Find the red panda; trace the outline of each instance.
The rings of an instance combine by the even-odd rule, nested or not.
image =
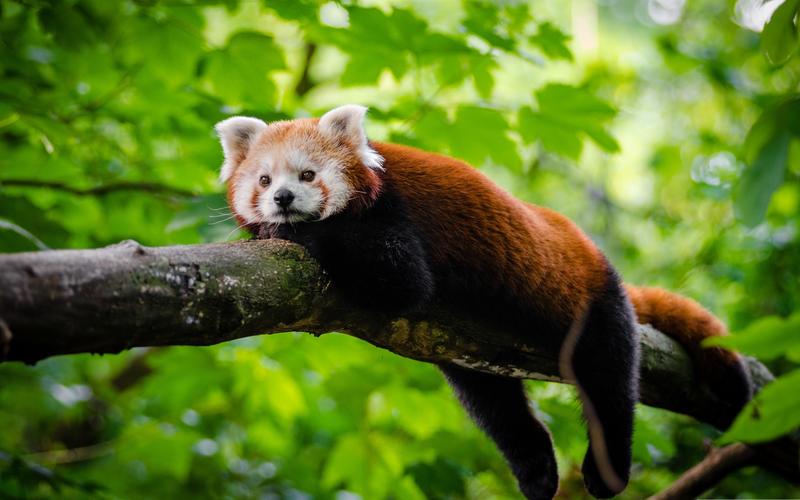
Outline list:
[[[576,378],[602,425],[602,438],[618,484],[607,485],[590,448],[582,467],[586,489],[596,497],[612,497],[628,484],[634,409],[638,396],[639,343],[635,321],[647,322],[676,339],[692,354],[701,377],[739,408],[750,398],[750,385],[746,369],[737,355],[720,349],[700,349],[702,338],[725,333],[722,323],[696,303],[663,290],[625,286],[603,254],[577,226],[557,212],[515,199],[479,171],[458,160],[405,146],[369,141],[364,130],[365,107],[349,105],[334,109],[321,117],[266,123],[254,118],[232,117],[215,126],[225,154],[220,179],[228,185],[228,201],[239,223],[260,238],[285,238],[303,244],[329,274],[335,285],[357,304],[393,313],[422,310],[433,301],[467,314],[488,319],[557,350],[577,320],[583,327],[572,358]],[[507,460],[526,498],[552,498],[558,489],[558,477],[552,444],[547,428],[532,415],[521,380],[473,371],[454,365],[439,366],[473,420],[492,438]]]

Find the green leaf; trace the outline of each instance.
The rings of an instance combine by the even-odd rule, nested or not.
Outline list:
[[[520,110],[519,125],[521,136],[528,142],[539,140],[546,149],[574,159],[578,159],[582,148],[582,137],[588,137],[605,151],[614,152],[619,151],[619,146],[615,139],[605,130],[606,123],[616,115],[616,110],[607,103],[583,89],[561,84],[550,84],[535,94],[539,105],[538,112],[526,107]]]
[[[377,424],[384,424],[395,423],[401,428],[417,439],[427,439],[437,432],[448,430],[455,432],[459,430],[455,424],[458,420],[459,409],[448,400],[442,398],[441,392],[425,392],[402,386],[393,386],[370,394],[367,404],[367,418],[370,423]]]
[[[766,108],[749,130],[744,143],[744,160],[751,165],[756,159],[758,155],[772,138],[782,130],[786,130],[795,137],[800,138],[800,96],[792,95],[787,98],[782,99]]]
[[[129,30],[124,50],[128,63],[134,65],[142,65],[146,67],[146,73],[174,87],[194,77],[197,62],[203,50],[204,40],[202,34],[203,17],[191,9],[172,9],[165,15],[156,18],[145,16],[132,19],[130,25],[125,28]]]
[[[751,443],[768,441],[790,432],[800,426],[800,400],[797,396],[800,392],[800,368],[779,378],[763,388],[741,412],[731,427],[719,440],[723,443],[729,443],[741,441]]]
[[[585,89],[563,84],[550,84],[536,93],[541,113],[557,116],[564,122],[584,126],[591,126],[612,119],[616,114],[616,110],[606,102],[592,94]]]
[[[548,150],[576,160],[581,156],[582,144],[578,131],[531,109],[526,107],[520,110],[519,117],[519,126],[522,137],[528,142],[539,140],[544,148]]]
[[[498,33],[497,28],[499,21],[499,14],[497,5],[493,2],[484,2],[472,1],[466,3],[467,16],[463,23],[464,27],[493,46],[506,51],[513,51],[516,46],[516,41]]]
[[[260,109],[273,107],[275,88],[269,74],[272,71],[285,68],[284,54],[269,36],[254,32],[239,32],[232,37],[225,48],[210,53],[206,62],[205,74],[212,91],[218,95],[227,103],[245,105]]]
[[[91,43],[94,38],[94,27],[91,19],[87,19],[87,13],[83,5],[74,6],[62,1],[47,5],[39,11],[39,19],[46,31],[52,33],[58,44],[72,48]]]
[[[376,82],[385,68],[382,64],[377,64],[373,55],[369,53],[358,52],[351,55],[350,59],[340,80],[342,85],[367,85]],[[405,60],[396,61],[392,64],[401,75],[405,70]]]
[[[788,61],[798,47],[798,29],[795,23],[795,18],[800,10],[800,0],[785,0],[775,11],[769,21],[765,26],[762,33],[761,46],[768,61],[774,65],[781,65]]]
[[[247,401],[243,409],[254,415],[268,413],[280,423],[288,426],[293,420],[307,412],[307,404],[303,394],[298,384],[282,366],[273,366],[269,363],[265,363],[263,357],[255,351],[236,350],[236,369],[239,376],[234,385],[234,392],[241,395]],[[261,387],[268,387],[271,389],[258,394],[250,394],[253,383]]]
[[[458,464],[441,457],[437,457],[434,461],[427,463],[423,462],[412,464],[407,470],[421,490],[426,494],[428,498],[463,498],[465,491],[464,479],[466,472]]]
[[[516,145],[508,135],[509,126],[503,113],[497,110],[473,106],[463,106],[456,109],[455,118],[451,123],[442,109],[429,109],[415,127],[416,134],[423,142],[422,146],[445,151],[476,166],[481,166],[488,160],[492,160],[495,164],[519,171],[521,164]]]
[[[572,61],[573,56],[566,43],[571,39],[554,25],[548,22],[539,25],[537,34],[529,38],[530,42],[539,47],[545,55],[552,59],[562,59]]]
[[[405,500],[425,500],[430,497],[425,494],[415,482],[413,478],[409,476],[404,476],[401,481],[400,481],[395,485],[394,498],[401,498]]]
[[[734,192],[734,208],[737,218],[749,227],[756,226],[763,220],[773,194],[783,181],[787,164],[788,152],[791,137],[788,130],[781,130],[772,137],[761,150],[753,163],[745,171]]]
[[[497,67],[497,63],[488,57],[484,57],[473,63],[470,69],[475,87],[481,97],[485,99],[489,99],[493,90],[495,81],[492,72],[493,69]]]
[[[494,77],[492,72],[498,65],[490,55],[483,55],[464,46],[466,50],[456,49],[446,53],[431,52],[422,55],[419,60],[426,64],[429,60],[433,60],[438,64],[437,73],[440,85],[446,86],[460,83],[471,77],[476,90],[483,99],[490,99],[494,84]]]
[[[317,22],[318,3],[312,0],[269,0],[264,2],[267,7],[275,11],[281,18],[299,21],[304,23]]]
[[[160,425],[153,421],[144,420],[140,423],[132,424],[128,426],[120,437],[115,447],[121,462],[127,464],[136,461],[140,461],[146,465],[148,473],[157,476],[167,476],[170,480],[179,481],[183,480],[189,472],[193,453],[192,447],[201,437],[192,432],[166,425]]]
[[[503,114],[499,110],[470,106],[462,106],[457,111],[455,120],[449,133],[452,153],[478,166],[482,165],[490,157],[495,163],[517,171],[521,168],[521,161],[518,155],[516,146],[508,135],[509,126]]]
[[[776,134],[780,124],[777,108],[770,108],[762,112],[762,113],[747,133],[743,147],[744,159],[749,164],[755,162],[759,154]]]
[[[794,356],[800,355],[800,311],[787,318],[772,316],[759,319],[752,323],[744,330],[732,336],[720,337],[712,337],[704,341],[704,346],[721,346],[740,351],[757,357],[762,360],[767,360],[790,354]]]
[[[427,24],[409,11],[395,8],[389,15],[376,8],[367,8],[351,6],[348,10],[350,26],[346,28],[332,28],[324,26],[311,29],[313,36],[321,41],[335,45],[352,57],[343,76],[342,84],[358,84],[373,83],[384,69],[389,69],[397,80],[401,78],[409,68],[409,53],[413,52],[416,43],[426,36]]]
[[[633,451],[635,459],[651,465],[655,465],[666,458],[674,455],[676,451],[676,446],[667,430],[666,419],[662,413],[647,407],[637,407],[636,418],[636,424],[634,428],[634,436]]]
[[[397,449],[398,442],[374,432],[366,432],[359,434],[350,434],[340,438],[330,455],[325,465],[322,477],[322,484],[328,488],[332,488],[342,484],[348,489],[360,494],[366,498],[383,498],[402,472],[402,464],[400,455]]]
[[[345,85],[362,85],[374,83],[387,68],[397,80],[402,78],[410,68],[440,65],[445,59],[460,58],[457,63],[448,62],[446,71],[452,80],[453,72],[479,54],[468,46],[461,38],[430,31],[427,22],[410,10],[395,8],[388,14],[379,9],[350,6],[348,10],[350,27],[344,28],[333,28],[325,26],[311,27],[312,36],[322,42],[333,44],[348,54],[350,59],[340,82]]]

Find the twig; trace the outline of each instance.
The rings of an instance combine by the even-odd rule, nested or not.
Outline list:
[[[25,455],[24,459],[37,463],[42,463],[52,465],[65,464],[79,462],[93,459],[113,453],[113,440],[100,443],[88,446],[58,450],[53,450],[34,453]]]
[[[11,231],[19,235],[29,241],[39,250],[48,250],[49,248],[46,244],[30,232],[18,225],[4,219],[0,219],[0,229],[3,229]]]
[[[722,448],[713,448],[703,460],[688,470],[669,487],[656,495],[651,496],[649,500],[678,500],[688,498],[695,498],[717,484],[730,474],[744,467],[754,464],[756,457],[756,451],[749,446],[741,443],[736,443]]]
[[[29,179],[0,179],[0,187],[18,187],[39,188],[60,191],[79,196],[104,196],[113,193],[123,191],[136,191],[175,196],[185,198],[194,197],[198,195],[197,193],[180,188],[149,182],[120,182],[87,188],[80,188],[68,185],[61,182],[45,181]]]
[[[139,350],[123,368],[118,371],[111,379],[111,386],[118,392],[123,392],[135,385],[154,371],[152,367],[148,364],[148,359],[160,350],[158,348],[146,347]]]
[[[303,68],[302,69],[301,75],[295,88],[295,94],[299,97],[305,96],[315,85],[310,78],[310,68],[312,59],[316,52],[318,46],[314,43],[308,43],[307,45]]]

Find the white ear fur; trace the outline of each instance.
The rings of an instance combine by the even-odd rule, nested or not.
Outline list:
[[[338,107],[324,114],[320,119],[318,127],[322,133],[331,137],[344,137],[348,139],[356,146],[358,155],[365,166],[378,170],[383,170],[384,158],[369,146],[364,127],[364,118],[368,108],[360,105],[350,104]]]
[[[224,154],[224,160],[219,177],[219,182],[226,182],[231,176],[236,167],[245,157],[249,149],[258,137],[268,126],[264,121],[249,117],[238,116],[229,118],[220,122],[215,125],[215,130],[220,139]]]

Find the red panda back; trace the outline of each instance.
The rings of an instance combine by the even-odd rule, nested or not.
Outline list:
[[[385,159],[386,182],[407,201],[411,219],[425,233],[424,238],[431,243],[431,260],[434,265],[447,266],[456,263],[476,272],[485,273],[512,290],[513,294],[544,310],[550,311],[570,323],[578,310],[587,306],[607,281],[607,264],[602,254],[586,235],[565,217],[549,209],[525,204],[500,188],[478,170],[458,160],[405,146],[380,143],[371,143]]]

